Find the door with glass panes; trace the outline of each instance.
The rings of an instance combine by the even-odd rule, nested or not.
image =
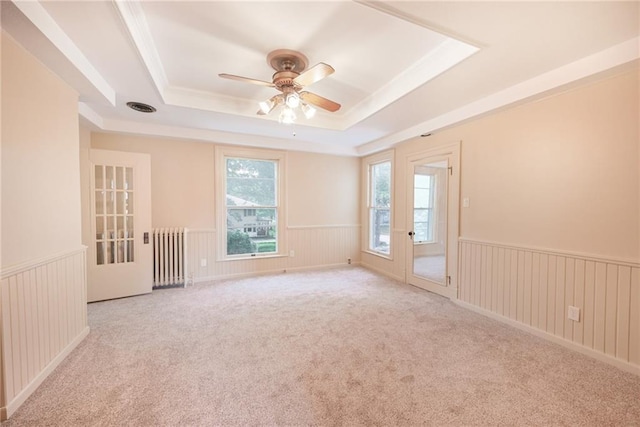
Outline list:
[[[92,241],[88,250],[88,302],[138,295],[151,292],[153,279],[152,248],[149,235],[151,231],[150,158],[149,154],[120,152],[104,150],[90,150],[91,178],[91,221]]]

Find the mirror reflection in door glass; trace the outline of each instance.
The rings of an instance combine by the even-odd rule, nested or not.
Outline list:
[[[413,230],[415,234],[413,240],[413,274],[445,286],[446,266],[447,202],[447,178],[448,164],[445,160],[417,166],[414,169],[414,195]]]

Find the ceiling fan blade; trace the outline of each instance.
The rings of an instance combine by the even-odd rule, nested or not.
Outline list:
[[[234,80],[253,84],[265,86],[270,87],[275,87],[275,85],[271,82],[244,77],[240,76],[223,73],[219,74],[218,73],[219,77]]]
[[[303,87],[308,86],[330,75],[336,71],[329,65],[321,62],[317,64],[305,71],[299,75],[293,80],[295,84]]]
[[[335,102],[310,92],[303,91],[299,93],[302,100],[317,107],[324,109],[331,112],[335,112],[341,108],[341,105]]]

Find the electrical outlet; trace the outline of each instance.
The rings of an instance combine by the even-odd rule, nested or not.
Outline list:
[[[580,308],[573,306],[569,306],[568,309],[568,318],[577,322],[581,321],[580,320]]]
[[[349,265],[351,264],[351,258],[347,258],[349,259],[347,260]]]
[[[200,261],[201,268],[202,267],[206,267],[207,265],[207,260],[206,258],[202,258]]]
[[[295,252],[294,250],[290,250],[289,256],[291,257],[295,257]]]
[[[468,198],[463,198],[463,207],[468,208],[470,205],[470,199]]]

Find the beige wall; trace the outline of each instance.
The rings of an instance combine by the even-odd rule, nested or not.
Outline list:
[[[90,331],[87,325],[85,251],[81,244],[81,214],[77,94],[3,32],[1,57],[2,91],[2,130],[1,200],[2,210],[2,274],[0,280],[0,391],[0,421],[10,416]]]
[[[309,268],[360,262],[359,241],[360,237],[359,216],[359,158],[296,152],[287,152],[286,188],[287,192],[287,238],[282,243],[284,256],[230,261],[221,260],[217,252],[220,234],[215,231],[215,181],[216,177],[214,157],[216,145],[182,140],[153,138],[91,132],[91,148],[147,153],[151,154],[152,184],[152,227],[189,227],[188,239],[187,276],[189,281],[198,282],[220,278]],[[84,181],[89,181],[87,172]]]
[[[152,156],[152,215],[153,227],[184,226],[191,228],[215,228],[214,167],[214,144],[176,140],[101,133],[91,133],[91,148],[148,153]],[[358,224],[359,170],[359,160],[355,158],[296,152],[288,152],[287,190],[288,226],[294,226]]]
[[[154,228],[180,226],[192,228],[215,228],[214,191],[214,144],[166,139],[139,137],[119,134],[91,133],[91,148],[146,153],[151,154],[152,194],[152,224]]]
[[[461,179],[461,198],[470,198],[470,208],[461,208],[461,237],[510,244],[529,246],[637,261],[640,257],[640,197],[638,116],[638,90],[639,74],[637,70],[535,102],[527,104],[422,138],[402,144],[395,149],[398,163],[409,155],[442,143],[462,140]],[[396,227],[405,228],[404,199],[396,198]],[[403,173],[403,164],[398,164],[397,172]],[[405,190],[396,186],[403,195]]]
[[[2,268],[77,248],[81,245],[78,145],[78,127],[77,94],[4,33],[2,43]]]
[[[343,224],[354,225],[359,223],[359,159],[354,157],[344,157],[298,152],[290,152],[288,156],[288,225],[295,226],[331,225]]]
[[[406,243],[406,157],[453,142],[461,141],[461,181],[460,198],[470,198],[470,207],[460,207],[460,227],[459,264],[449,271],[457,288],[459,303],[633,372],[640,373],[640,178],[639,91],[640,73],[638,68],[544,99],[519,106],[439,132],[428,138],[417,138],[399,145],[395,149],[394,231],[399,238],[392,250],[393,260],[388,260],[362,252],[362,263],[402,280],[405,276]],[[567,318],[568,305],[580,308],[580,320],[576,322]]]
[[[471,207],[462,211],[461,235],[465,237],[572,251],[610,257],[637,260],[640,256],[638,220],[640,204],[638,182],[638,73],[634,72],[505,112],[461,129],[463,170],[462,179],[462,197],[470,197]]]

